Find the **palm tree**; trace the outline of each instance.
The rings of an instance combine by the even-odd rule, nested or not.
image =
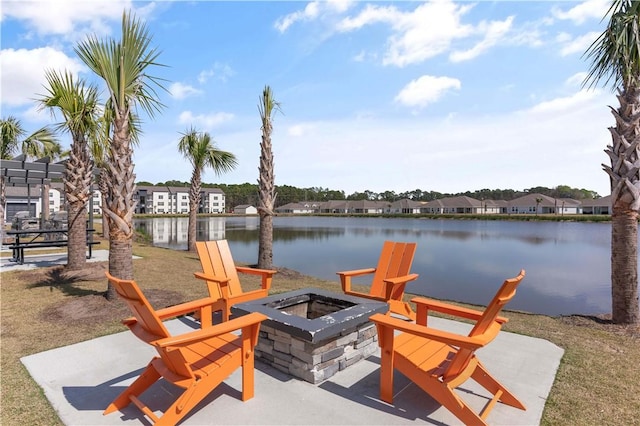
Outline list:
[[[258,188],[259,194],[258,211],[260,219],[258,262],[257,267],[263,269],[271,269],[273,261],[273,212],[276,195],[275,191],[274,174],[274,166],[271,137],[272,131],[272,116],[273,112],[280,109],[280,104],[274,100],[270,86],[265,86],[259,101],[258,107],[261,119],[261,127],[262,135],[260,147],[261,147]]]
[[[12,116],[0,120],[0,159],[7,160],[14,158],[16,155],[23,154],[29,158],[38,158],[46,156],[55,156],[61,152],[61,147],[53,131],[48,127],[44,127],[27,136],[25,130],[18,119]],[[4,176],[0,176],[0,241],[4,239],[6,192],[6,185]]]
[[[538,215],[539,207],[540,203],[544,200],[542,198],[538,197],[535,199],[536,205],[536,209],[535,213],[536,217]]]
[[[615,127],[609,127],[612,138],[612,144],[607,146],[606,152],[612,164],[602,166],[610,178],[612,211],[611,264],[612,298],[612,319],[614,323],[627,324],[634,324],[640,321],[638,293],[638,219],[640,206],[640,114],[636,111],[640,110],[640,2],[627,0],[615,0],[605,16],[611,15],[607,28],[584,53],[591,62],[591,67],[584,83],[594,85],[604,79],[606,85],[611,81],[617,92],[619,107],[610,109],[615,119]]]
[[[159,79],[148,74],[150,66],[161,64],[156,63],[159,52],[150,46],[152,39],[144,23],[125,12],[122,19],[122,32],[120,40],[106,39],[101,41],[95,36],[91,36],[77,45],[75,52],[88,67],[104,80],[109,96],[106,109],[112,114],[113,133],[107,156],[109,165],[104,170],[104,178],[108,184],[108,194],[102,208],[108,216],[110,250],[109,255],[109,273],[123,279],[133,279],[132,242],[134,231],[132,219],[135,208],[134,198],[135,188],[135,178],[133,161],[132,134],[137,123],[133,120],[135,107],[141,107],[151,118],[163,107],[155,88],[164,89]],[[109,283],[106,297],[110,300],[115,299],[115,289]]]
[[[189,203],[188,244],[188,251],[196,251],[196,218],[201,196],[201,175],[205,168],[211,167],[217,175],[231,170],[236,167],[237,162],[235,156],[229,152],[218,150],[214,141],[207,132],[203,133],[198,132],[192,127],[185,132],[179,142],[178,147],[179,151],[185,158],[189,160],[193,168],[190,184]]]
[[[58,111],[64,120],[58,124],[58,128],[69,133],[73,139],[63,178],[66,199],[68,204],[68,252],[67,269],[76,270],[84,268],[86,261],[85,248],[87,244],[86,219],[87,203],[92,200],[91,187],[93,165],[89,149],[89,141],[96,140],[98,132],[98,92],[96,87],[87,83],[82,79],[75,79],[70,72],[59,73],[54,71],[48,71],[45,76],[47,81],[46,92],[39,100],[41,107],[50,109],[53,115]]]

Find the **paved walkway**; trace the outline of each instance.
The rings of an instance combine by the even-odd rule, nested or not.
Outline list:
[[[0,273],[18,270],[27,270],[58,265],[63,265],[67,263],[67,251],[55,254],[30,254],[26,256],[23,264],[19,264],[16,262],[10,260],[10,256],[0,258]],[[109,250],[92,250],[92,257],[86,261],[89,262],[93,262],[108,261]],[[2,253],[11,253],[11,250],[6,249],[2,249]],[[39,251],[37,249],[30,249],[31,253]]]
[[[240,399],[240,371],[235,372],[183,421],[184,425],[381,425],[420,424],[450,425],[459,424],[458,420],[400,374],[396,377],[394,405],[386,404],[379,399],[379,352],[338,373],[317,386],[291,377],[256,360],[255,398],[243,403]],[[104,417],[102,411],[141,371],[155,353],[153,349],[136,339],[131,332],[127,331],[25,357],[21,360],[66,425],[109,425],[126,424],[137,425],[149,423],[133,405]],[[523,411],[498,403],[488,417],[488,423],[494,425],[538,425],[564,350],[549,341],[503,332],[488,346],[479,351],[478,356],[492,373],[524,402],[528,410]],[[176,391],[170,384],[158,382],[145,394],[156,401],[153,405],[157,415],[175,399]],[[480,409],[487,401],[488,393],[471,381],[466,383],[461,394],[475,409]],[[437,318],[429,318],[431,326],[467,335],[470,325]],[[191,330],[196,324],[187,318],[168,321],[169,331],[175,334]]]

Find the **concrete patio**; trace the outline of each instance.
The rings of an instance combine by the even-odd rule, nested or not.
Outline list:
[[[420,424],[453,425],[461,422],[403,376],[396,372],[394,406],[379,400],[379,351],[317,385],[291,377],[256,360],[255,397],[245,403],[240,400],[240,371],[236,371],[181,423],[185,425],[375,425]],[[153,349],[135,338],[130,331],[119,333],[24,357],[20,359],[66,425],[81,425],[150,424],[133,404],[121,411],[103,417],[102,411],[127,385],[133,381],[155,354]],[[488,423],[494,425],[538,425],[563,353],[562,349],[547,341],[506,332],[502,332],[489,346],[478,352],[478,356],[491,372],[523,401],[528,410],[523,411],[498,403],[487,419]],[[143,397],[146,401],[153,400],[152,406],[158,415],[175,399],[176,389],[162,381],[155,384]],[[462,395],[476,410],[486,405],[488,393],[470,380],[462,388]],[[469,325],[433,317],[429,323],[434,327],[465,334],[471,329]],[[191,330],[199,325],[187,317],[166,322],[170,331],[175,334]]]

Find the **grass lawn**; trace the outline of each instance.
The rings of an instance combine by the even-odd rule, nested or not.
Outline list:
[[[119,321],[129,314],[120,301],[108,302],[101,295],[106,289],[106,262],[87,264],[87,270],[73,273],[67,272],[60,266],[29,271],[4,272],[0,277],[1,410],[0,425],[54,425],[62,424],[42,392],[19,361],[21,357],[54,348],[125,330]],[[621,327],[610,324],[607,319],[581,316],[553,317],[512,312],[505,312],[510,319],[504,330],[546,339],[565,349],[565,353],[544,411],[542,425],[637,425],[640,411],[640,327]],[[201,270],[196,254],[159,248],[135,243],[134,254],[142,258],[134,260],[135,278],[154,306],[158,308],[206,296],[206,285],[193,277],[192,272]],[[307,287],[318,287],[340,293],[339,281],[326,281],[300,275],[294,271],[283,270],[274,277],[272,293]],[[243,276],[243,286],[259,286],[256,278]],[[108,242],[104,241],[97,249],[108,248]]]

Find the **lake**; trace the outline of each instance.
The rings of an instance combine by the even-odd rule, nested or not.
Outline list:
[[[516,275],[522,267],[528,274],[508,308],[549,315],[606,313],[611,311],[610,280],[610,223],[596,223],[499,221],[402,218],[392,218],[288,216],[274,218],[274,265],[296,270],[304,274],[338,282],[337,271],[375,267],[384,240],[418,242],[412,271],[421,276],[406,287],[408,292],[436,298],[484,305],[488,303],[503,280]],[[253,264],[257,263],[259,218],[255,217],[212,217],[197,219],[197,240],[227,239],[237,262]],[[150,219],[135,219],[135,226],[152,236],[154,245],[175,249],[186,249],[188,218],[154,218]]]

